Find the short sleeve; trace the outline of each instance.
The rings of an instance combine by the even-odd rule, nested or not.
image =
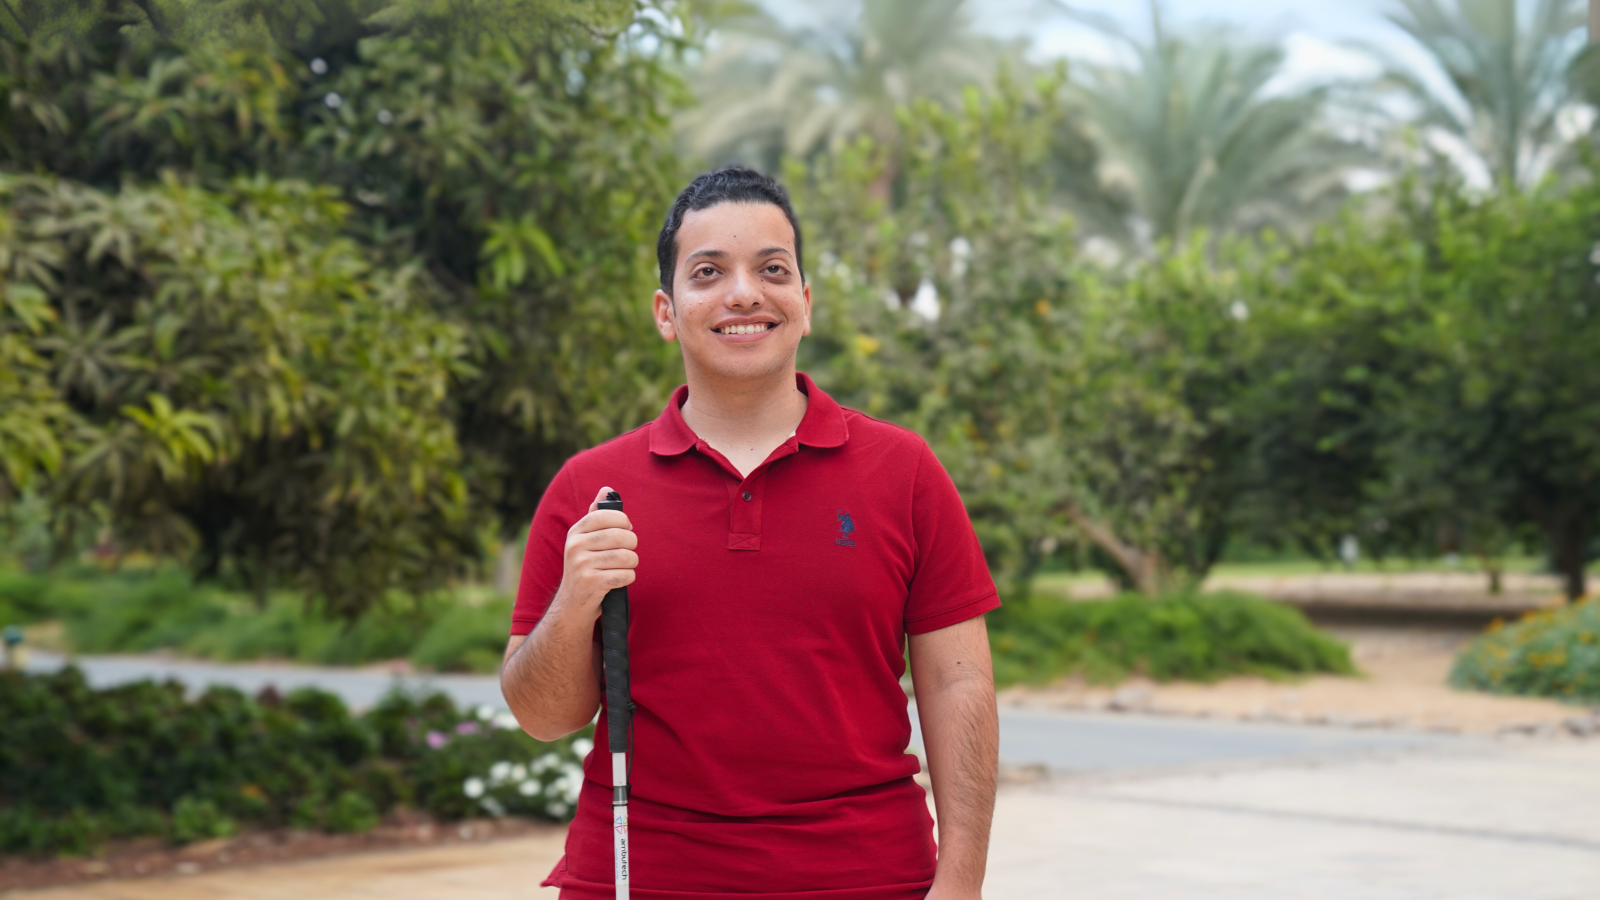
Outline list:
[[[921,453],[913,486],[912,522],[917,558],[905,611],[906,632],[916,634],[940,630],[1000,607],[1000,600],[963,502],[949,476],[930,449],[919,441]]]
[[[586,513],[586,506],[576,499],[573,483],[567,467],[563,467],[547,487],[541,499],[529,530],[517,595],[513,611],[510,634],[525,635],[531,632],[543,616],[561,583],[567,534],[572,525]]]

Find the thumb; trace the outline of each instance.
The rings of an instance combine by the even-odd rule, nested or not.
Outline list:
[[[599,491],[589,507],[588,512],[595,512],[598,508],[598,503],[606,497],[613,489],[608,486],[603,486]]]

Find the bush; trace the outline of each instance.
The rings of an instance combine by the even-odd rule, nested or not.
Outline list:
[[[1531,613],[1509,626],[1496,622],[1457,656],[1449,680],[1458,687],[1495,693],[1547,697],[1576,701],[1600,701],[1600,599],[1590,599],[1580,603]]]
[[[212,688],[190,701],[179,683],[140,682],[103,690],[91,690],[80,671],[70,668],[45,676],[0,672],[0,837],[0,853],[84,853],[118,836],[163,835],[178,843],[229,835],[241,826],[314,828],[337,832],[365,832],[396,804],[412,805],[443,819],[485,814],[568,818],[581,780],[579,762],[593,745],[585,734],[545,744],[526,736],[509,713],[483,708],[463,713],[444,695],[391,694],[365,715],[354,716],[337,696],[308,688],[280,696],[270,689],[254,699],[229,688]]]
[[[1203,595],[1185,594],[1156,599],[1128,594],[1102,601],[1068,602],[1037,596],[1007,603],[989,619],[997,683],[1040,682],[1078,673],[1095,682],[1115,682],[1137,672],[1162,681],[1177,679],[1209,681],[1236,674],[1255,674],[1275,677],[1297,673],[1328,672],[1348,675],[1354,671],[1346,645],[1312,626],[1299,610],[1249,595],[1223,592]]]
[[[497,672],[509,629],[512,601],[497,597],[475,605],[447,595],[415,599],[396,594],[352,621],[338,619],[291,593],[273,594],[261,608],[252,597],[236,592],[194,585],[187,574],[171,567],[149,572],[105,573],[85,569],[43,577],[0,570],[0,626],[61,619],[70,648],[79,653],[135,653],[166,649],[190,656],[230,661],[268,658],[323,665],[356,665],[404,657],[420,668],[436,671]]]

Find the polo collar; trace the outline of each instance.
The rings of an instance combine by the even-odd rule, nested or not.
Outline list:
[[[842,408],[804,373],[796,373],[797,388],[807,395],[807,410],[794,435],[798,443],[815,448],[832,448],[841,446],[848,440],[848,428]],[[680,455],[695,447],[700,440],[682,418],[681,409],[688,396],[687,384],[677,388],[663,411],[651,428],[649,448],[651,453],[664,456]]]

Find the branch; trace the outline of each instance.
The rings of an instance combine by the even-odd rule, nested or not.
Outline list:
[[[1108,528],[1085,514],[1078,505],[1069,499],[1061,503],[1059,507],[1078,528],[1097,546],[1110,555],[1127,574],[1141,593],[1154,595],[1159,590],[1159,556],[1123,542]]]

